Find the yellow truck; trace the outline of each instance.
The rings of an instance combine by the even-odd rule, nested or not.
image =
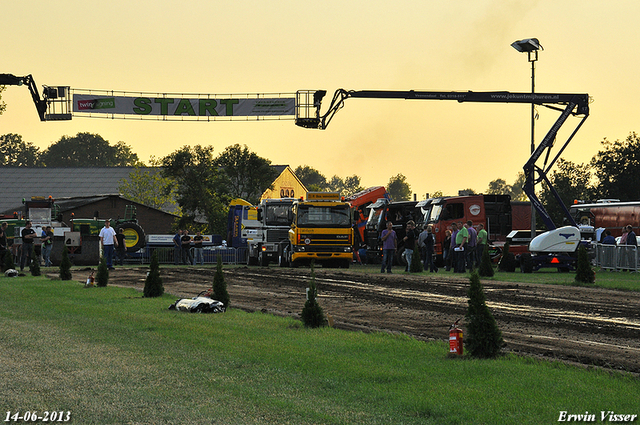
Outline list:
[[[279,258],[281,266],[296,267],[300,265],[308,265],[313,261],[326,267],[339,267],[348,268],[353,258],[353,235],[351,205],[347,202],[336,192],[308,192],[306,198],[297,200],[293,204],[291,210],[291,227],[289,231],[288,243],[283,249]]]

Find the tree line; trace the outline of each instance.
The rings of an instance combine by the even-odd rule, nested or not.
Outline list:
[[[248,147],[237,144],[229,146],[216,157],[212,146],[184,146],[162,158],[151,157],[148,169],[129,145],[121,141],[113,145],[99,135],[88,133],[79,133],[75,136],[65,136],[42,151],[32,143],[24,141],[21,135],[7,134],[0,136],[0,166],[42,167],[134,167],[128,179],[121,181],[119,192],[129,199],[154,208],[161,208],[181,216],[176,225],[183,228],[221,234],[225,234],[228,205],[231,200],[240,197],[256,205],[263,192],[271,187],[278,173],[271,165],[271,161],[250,151]],[[344,178],[335,175],[328,180],[321,172],[307,165],[296,167],[295,173],[310,191],[336,191],[347,196],[363,189],[359,175],[355,175]],[[390,179],[389,190],[395,190],[397,199],[409,199],[410,189],[405,177],[399,175]]]

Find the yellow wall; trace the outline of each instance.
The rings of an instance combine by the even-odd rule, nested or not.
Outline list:
[[[273,185],[273,189],[267,189],[263,194],[260,199],[273,199],[287,197],[299,198],[306,196],[307,190],[300,180],[295,175],[292,169],[288,165],[285,170],[276,178]]]

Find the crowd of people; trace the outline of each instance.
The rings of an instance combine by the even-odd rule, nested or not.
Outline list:
[[[446,270],[461,273],[479,266],[483,252],[488,242],[488,235],[482,224],[477,225],[477,230],[471,220],[464,222],[452,223],[451,230],[447,229],[445,239],[443,243],[443,258]],[[428,224],[423,227],[422,232],[419,232],[414,221],[409,220],[406,225],[406,231],[403,240],[404,249],[402,255],[406,265],[405,271],[409,271],[414,256],[418,254],[425,270],[436,274],[439,270],[435,261],[435,244],[436,240],[432,225]],[[386,224],[386,229],[382,231],[381,238],[383,245],[383,255],[381,273],[391,273],[393,262],[398,246],[398,237],[393,228],[393,223],[389,220]]]
[[[181,230],[179,229],[173,238],[174,248],[174,264],[178,265],[182,264],[187,265],[195,265],[199,264],[204,265],[203,244],[204,238],[199,230],[193,238],[193,240],[189,235],[189,231],[185,229]],[[191,250],[192,245],[193,246],[193,255],[192,257]]]

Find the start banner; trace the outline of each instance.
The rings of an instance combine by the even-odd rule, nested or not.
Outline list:
[[[119,114],[141,116],[191,117],[238,117],[295,115],[295,98],[275,98],[213,97],[191,98],[162,96],[164,97],[142,96],[116,96],[85,94],[73,94],[73,112],[99,114]]]

